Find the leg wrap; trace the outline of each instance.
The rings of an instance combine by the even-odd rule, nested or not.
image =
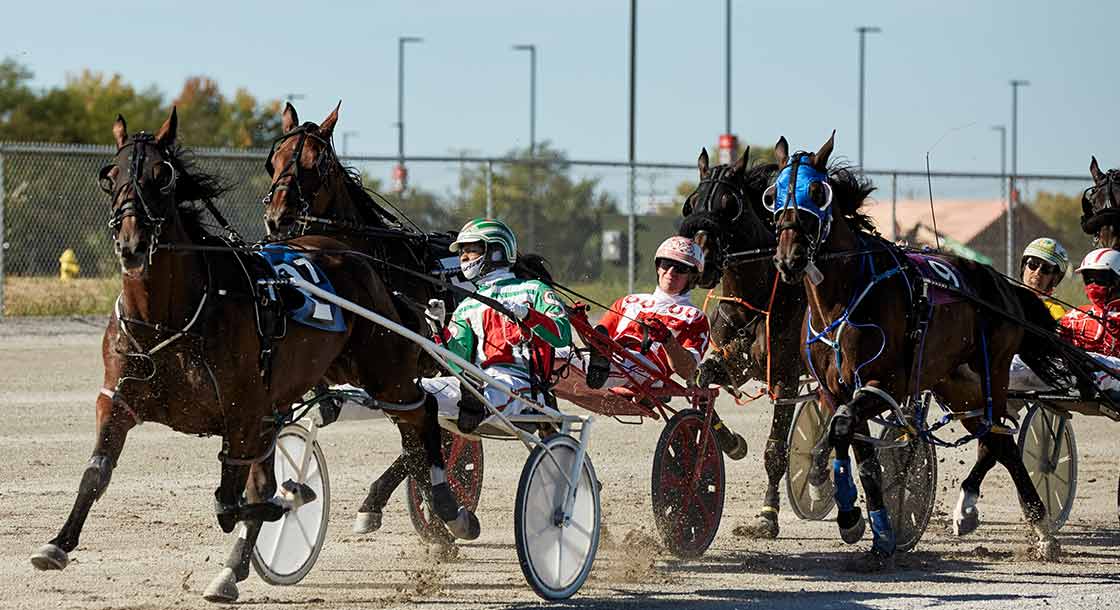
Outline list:
[[[883,509],[872,511],[868,514],[873,535],[872,551],[885,557],[893,554],[896,547],[896,537],[891,524],[887,509]]]
[[[833,471],[835,487],[835,498],[838,508],[842,512],[848,512],[854,510],[858,493],[851,475],[850,462],[848,458],[840,459],[838,458],[833,460]]]
[[[236,581],[240,582],[248,578],[250,562],[253,546],[248,543],[247,539],[250,533],[249,528],[255,526],[259,534],[260,524],[251,525],[247,522],[239,533],[228,557],[224,565],[233,571]]]
[[[221,487],[215,490],[215,511],[220,527],[224,533],[228,533],[232,532],[240,518],[240,504],[232,504],[226,503],[221,500]]]
[[[869,456],[859,462],[858,470],[860,478],[865,494],[869,511],[877,511],[883,508],[881,483],[882,475],[882,468],[873,450],[872,449]]]

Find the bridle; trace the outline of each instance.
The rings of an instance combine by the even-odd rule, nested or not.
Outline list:
[[[1082,204],[1083,214],[1081,218],[1082,228],[1088,233],[1096,234],[1108,218],[1120,216],[1120,194],[1117,187],[1120,183],[1120,170],[1112,169],[1106,173],[1104,180],[1100,183],[1095,183],[1084,191],[1082,197]],[[1107,199],[1099,209],[1094,209],[1094,199],[1103,188]]]
[[[300,227],[299,234],[303,234],[308,228],[312,202],[324,185],[326,176],[331,172],[334,159],[333,148],[328,140],[321,137],[316,133],[320,128],[315,124],[308,122],[287,132],[274,140],[264,166],[270,176],[274,175],[273,158],[278,147],[287,140],[294,137],[298,138],[293,153],[279,175],[270,185],[269,191],[262,199],[262,204],[267,207],[276,193],[287,191],[289,200],[294,197],[299,207],[294,223]],[[302,184],[301,166],[300,161],[305,144],[308,138],[322,144],[322,152],[316,162],[315,169],[320,182],[312,192],[305,193]]]
[[[119,205],[112,209],[108,225],[116,236],[126,218],[135,218],[145,228],[150,230],[149,258],[156,248],[166,217],[157,214],[145,198],[140,181],[145,167],[146,153],[148,147],[156,148],[161,159],[160,164],[166,165],[170,173],[170,178],[167,183],[158,186],[159,194],[165,197],[174,193],[178,176],[176,168],[167,158],[167,151],[157,145],[155,137],[145,132],[139,132],[131,137],[130,141],[118,148],[117,155],[126,148],[131,148],[128,170],[128,180],[119,186],[114,186],[113,181],[109,174],[116,166],[116,162],[105,166],[99,172],[99,184],[102,190],[110,195],[115,205],[126,187],[131,187],[131,195]]]
[[[732,227],[742,215],[747,205],[746,196],[743,186],[728,178],[733,171],[730,166],[725,164],[712,168],[708,175],[700,180],[693,192],[686,199],[686,203],[683,210],[683,215],[687,217],[695,212],[702,211],[713,215],[718,212],[715,208],[717,185],[721,185],[730,191],[736,207],[734,215],[726,221],[727,225],[721,232],[725,232]],[[726,254],[729,244],[722,243],[718,236],[713,236],[706,230],[701,229],[693,237],[704,235],[716,240],[717,248],[711,249],[712,254],[706,262],[705,267],[709,266],[717,271],[717,283],[725,268]],[[706,188],[701,202],[695,206],[689,203],[694,198]]]
[[[809,163],[810,154],[798,151],[792,155],[791,161],[779,174],[774,184],[767,188],[763,195],[763,204],[775,217],[775,222],[787,210],[794,210],[793,219],[776,222],[775,235],[779,237],[783,231],[790,230],[807,238],[809,261],[813,261],[819,248],[829,235],[833,217],[831,209],[832,193],[827,174],[817,169]],[[816,238],[809,238],[801,222],[801,212],[808,213],[817,219]],[[823,205],[819,205],[812,199],[810,188],[813,183],[820,184],[826,193]],[[798,180],[802,175],[808,182],[800,185]],[[782,189],[783,178],[787,183]]]

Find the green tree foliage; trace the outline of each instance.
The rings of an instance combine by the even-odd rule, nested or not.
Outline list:
[[[1090,237],[1083,232],[1080,225],[1080,219],[1082,212],[1079,197],[1044,191],[1040,191],[1031,203],[1032,209],[1040,218],[1056,230],[1057,234],[1052,236],[1065,246],[1072,257],[1076,257],[1092,248]]]
[[[520,250],[540,254],[548,258],[558,279],[597,277],[600,263],[601,235],[603,214],[616,212],[616,203],[610,195],[598,190],[598,181],[590,179],[573,180],[563,153],[544,143],[537,146],[537,164],[494,164],[492,181],[494,215],[508,223],[518,236]],[[463,171],[461,190],[465,195],[464,199],[450,211],[451,228],[456,229],[468,219],[485,215],[486,208],[486,168],[468,168]],[[512,151],[507,157],[513,159],[528,159],[528,150]]]
[[[139,91],[117,74],[111,76],[87,70],[68,77],[64,86],[38,91],[31,88],[32,71],[11,58],[0,61],[0,141],[30,141],[87,144],[112,144],[111,123],[118,113],[125,116],[132,129],[156,130],[167,116],[172,105],[177,105],[181,124],[180,139],[188,147],[249,147],[266,146],[279,131],[280,104],[278,100],[261,103],[242,88],[230,98],[223,96],[215,82],[205,77],[188,77],[178,96],[168,104],[154,86]]]

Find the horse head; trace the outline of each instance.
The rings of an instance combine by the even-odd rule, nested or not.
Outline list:
[[[1082,228],[1088,234],[1093,235],[1095,241],[1102,247],[1120,248],[1120,169],[1110,169],[1103,173],[1093,156],[1089,168],[1094,184],[1085,191],[1082,198],[1083,215],[1081,219]]]
[[[286,234],[298,223],[310,216],[325,217],[331,204],[330,190],[334,185],[336,177],[341,177],[344,171],[333,148],[332,135],[338,119],[339,105],[319,124],[308,122],[300,124],[296,110],[290,103],[286,103],[282,116],[282,135],[275,139],[264,167],[272,180],[268,194],[263,198],[266,228],[270,236]]]
[[[111,199],[110,225],[114,247],[124,274],[139,277],[145,276],[155,248],[166,226],[178,225],[176,186],[181,167],[174,156],[178,120],[175,108],[171,108],[171,114],[154,136],[143,131],[129,136],[124,116],[118,115],[112,129],[114,140],[118,148],[113,160],[99,171],[99,186]]]
[[[683,221],[679,234],[691,238],[703,249],[705,257],[704,271],[697,284],[704,289],[713,288],[721,279],[727,261],[725,257],[733,249],[752,249],[772,244],[771,232],[760,215],[762,192],[773,170],[772,164],[748,167],[749,149],[733,164],[726,164],[710,167],[706,149],[702,149],[698,159],[699,182],[696,188],[686,199],[682,208]]]
[[[832,192],[827,166],[829,157],[833,151],[835,131],[815,154],[799,151],[790,155],[787,140],[781,136],[775,147],[775,155],[778,162],[778,178],[765,192],[762,201],[774,216],[778,241],[774,261],[783,281],[792,284],[800,282],[818,250],[829,236],[833,219]]]

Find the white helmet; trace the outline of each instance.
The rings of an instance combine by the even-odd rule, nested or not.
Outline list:
[[[1080,273],[1085,270],[1110,270],[1119,277],[1120,275],[1120,252],[1111,248],[1099,248],[1088,253],[1084,258],[1081,264],[1075,271],[1075,273]]]
[[[700,246],[690,239],[682,236],[672,236],[662,242],[657,249],[655,255],[655,260],[664,259],[676,261],[690,266],[696,269],[697,273],[703,273],[704,257],[703,251]]]

